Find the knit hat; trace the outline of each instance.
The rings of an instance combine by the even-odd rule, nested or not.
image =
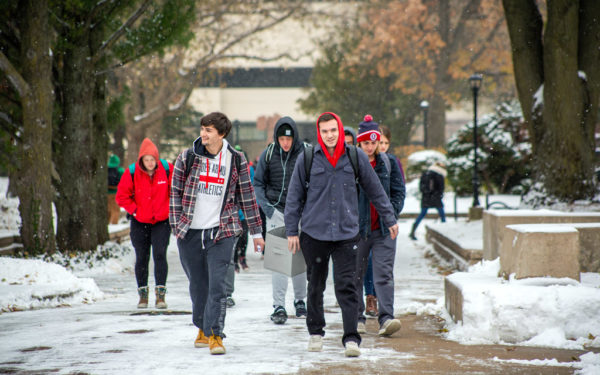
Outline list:
[[[277,130],[277,134],[276,132],[277,137],[284,136],[294,137],[293,136],[293,129],[290,124],[285,123],[287,124],[282,124]]]
[[[119,167],[120,163],[120,159],[116,154],[115,156],[114,154],[110,156],[108,163],[108,167],[111,168],[115,168]]]
[[[359,124],[359,128],[358,133],[357,142],[369,141],[380,141],[381,134],[379,131],[379,124],[373,121],[373,117],[368,114],[364,116],[364,121]]]

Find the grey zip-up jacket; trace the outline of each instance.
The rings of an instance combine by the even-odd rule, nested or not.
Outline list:
[[[348,156],[348,145],[334,168],[325,156],[320,145],[315,145],[314,154],[309,187],[305,195],[305,170],[303,153],[298,157],[290,183],[285,208],[285,223],[287,236],[297,236],[300,219],[302,220],[302,231],[315,239],[323,241],[338,241],[352,239],[358,235],[359,229],[358,196],[356,188],[354,172]],[[360,185],[377,210],[386,227],[390,227],[397,223],[392,205],[366,155],[362,150],[358,149],[359,173],[359,181]]]

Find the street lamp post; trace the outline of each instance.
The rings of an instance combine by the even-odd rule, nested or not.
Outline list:
[[[477,123],[477,99],[479,90],[481,86],[482,80],[482,74],[473,74],[469,79],[469,81],[473,94],[474,113],[473,128],[474,159],[474,164],[472,181],[473,185],[473,200],[472,207],[480,207],[479,196],[479,189],[478,166],[478,146]]]
[[[427,148],[428,134],[427,130],[428,130],[427,116],[428,112],[429,103],[425,100],[423,100],[420,104],[421,109],[422,107],[423,113],[423,122],[424,138],[423,145],[424,143],[424,148]]]

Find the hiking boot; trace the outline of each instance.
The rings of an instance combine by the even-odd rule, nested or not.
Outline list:
[[[138,288],[139,300],[137,307],[138,308],[143,309],[148,307],[148,287],[147,286]]]
[[[205,335],[202,329],[199,329],[198,335],[194,343],[194,346],[197,348],[201,348],[208,347],[209,345],[209,338],[206,336]]]
[[[287,320],[287,313],[284,307],[282,306],[276,306],[274,311],[270,318],[276,324],[284,324]]]
[[[243,270],[247,270],[249,268],[247,264],[246,257],[240,257],[239,260],[239,262]]]
[[[310,335],[308,346],[308,351],[311,352],[318,352],[322,351],[323,345],[323,337],[320,335]]]
[[[366,333],[366,326],[364,322],[360,322],[360,320],[357,324],[357,333],[362,334]]]
[[[390,319],[386,321],[385,321],[381,327],[378,333],[381,336],[390,336],[394,333],[401,329],[401,322],[397,319]]]
[[[358,344],[354,341],[347,341],[345,344],[345,356],[348,357],[356,357],[360,356],[360,350]]]
[[[222,339],[220,336],[212,335],[208,338],[208,345],[210,350],[210,354],[214,355],[218,355],[225,354],[226,352],[224,345],[223,347]]]
[[[296,312],[296,317],[306,317],[307,315],[307,311],[306,306],[303,300],[299,300],[294,303],[294,305]]]
[[[231,307],[235,306],[235,302],[233,298],[231,296],[227,296],[226,301],[226,306],[227,308],[231,308]]]
[[[409,235],[409,238],[412,240],[416,241],[417,239],[415,235],[416,227],[416,226],[417,225],[413,224],[411,231]]]
[[[166,309],[167,305],[165,301],[166,290],[166,286],[159,286],[161,285],[155,287],[156,302],[155,307],[158,309]]]
[[[378,315],[377,306],[377,300],[375,296],[373,295],[367,295],[366,302],[366,307],[365,314],[369,316],[373,316],[373,317]]]

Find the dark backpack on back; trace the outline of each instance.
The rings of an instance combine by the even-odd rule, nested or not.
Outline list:
[[[305,191],[307,191],[309,186],[310,180],[310,171],[311,171],[314,154],[314,147],[309,144],[305,144],[304,158],[305,172]],[[357,150],[356,146],[349,145],[348,154],[350,161],[350,163],[353,169],[355,177],[355,183],[357,187],[357,191],[358,193],[359,175],[359,166],[358,159]]]
[[[120,181],[120,177],[118,168],[108,168],[108,186],[111,187],[117,187]]]
[[[421,178],[420,183],[420,189],[421,193],[426,194],[431,194],[435,189],[435,182],[431,172],[430,171],[426,171]]]

